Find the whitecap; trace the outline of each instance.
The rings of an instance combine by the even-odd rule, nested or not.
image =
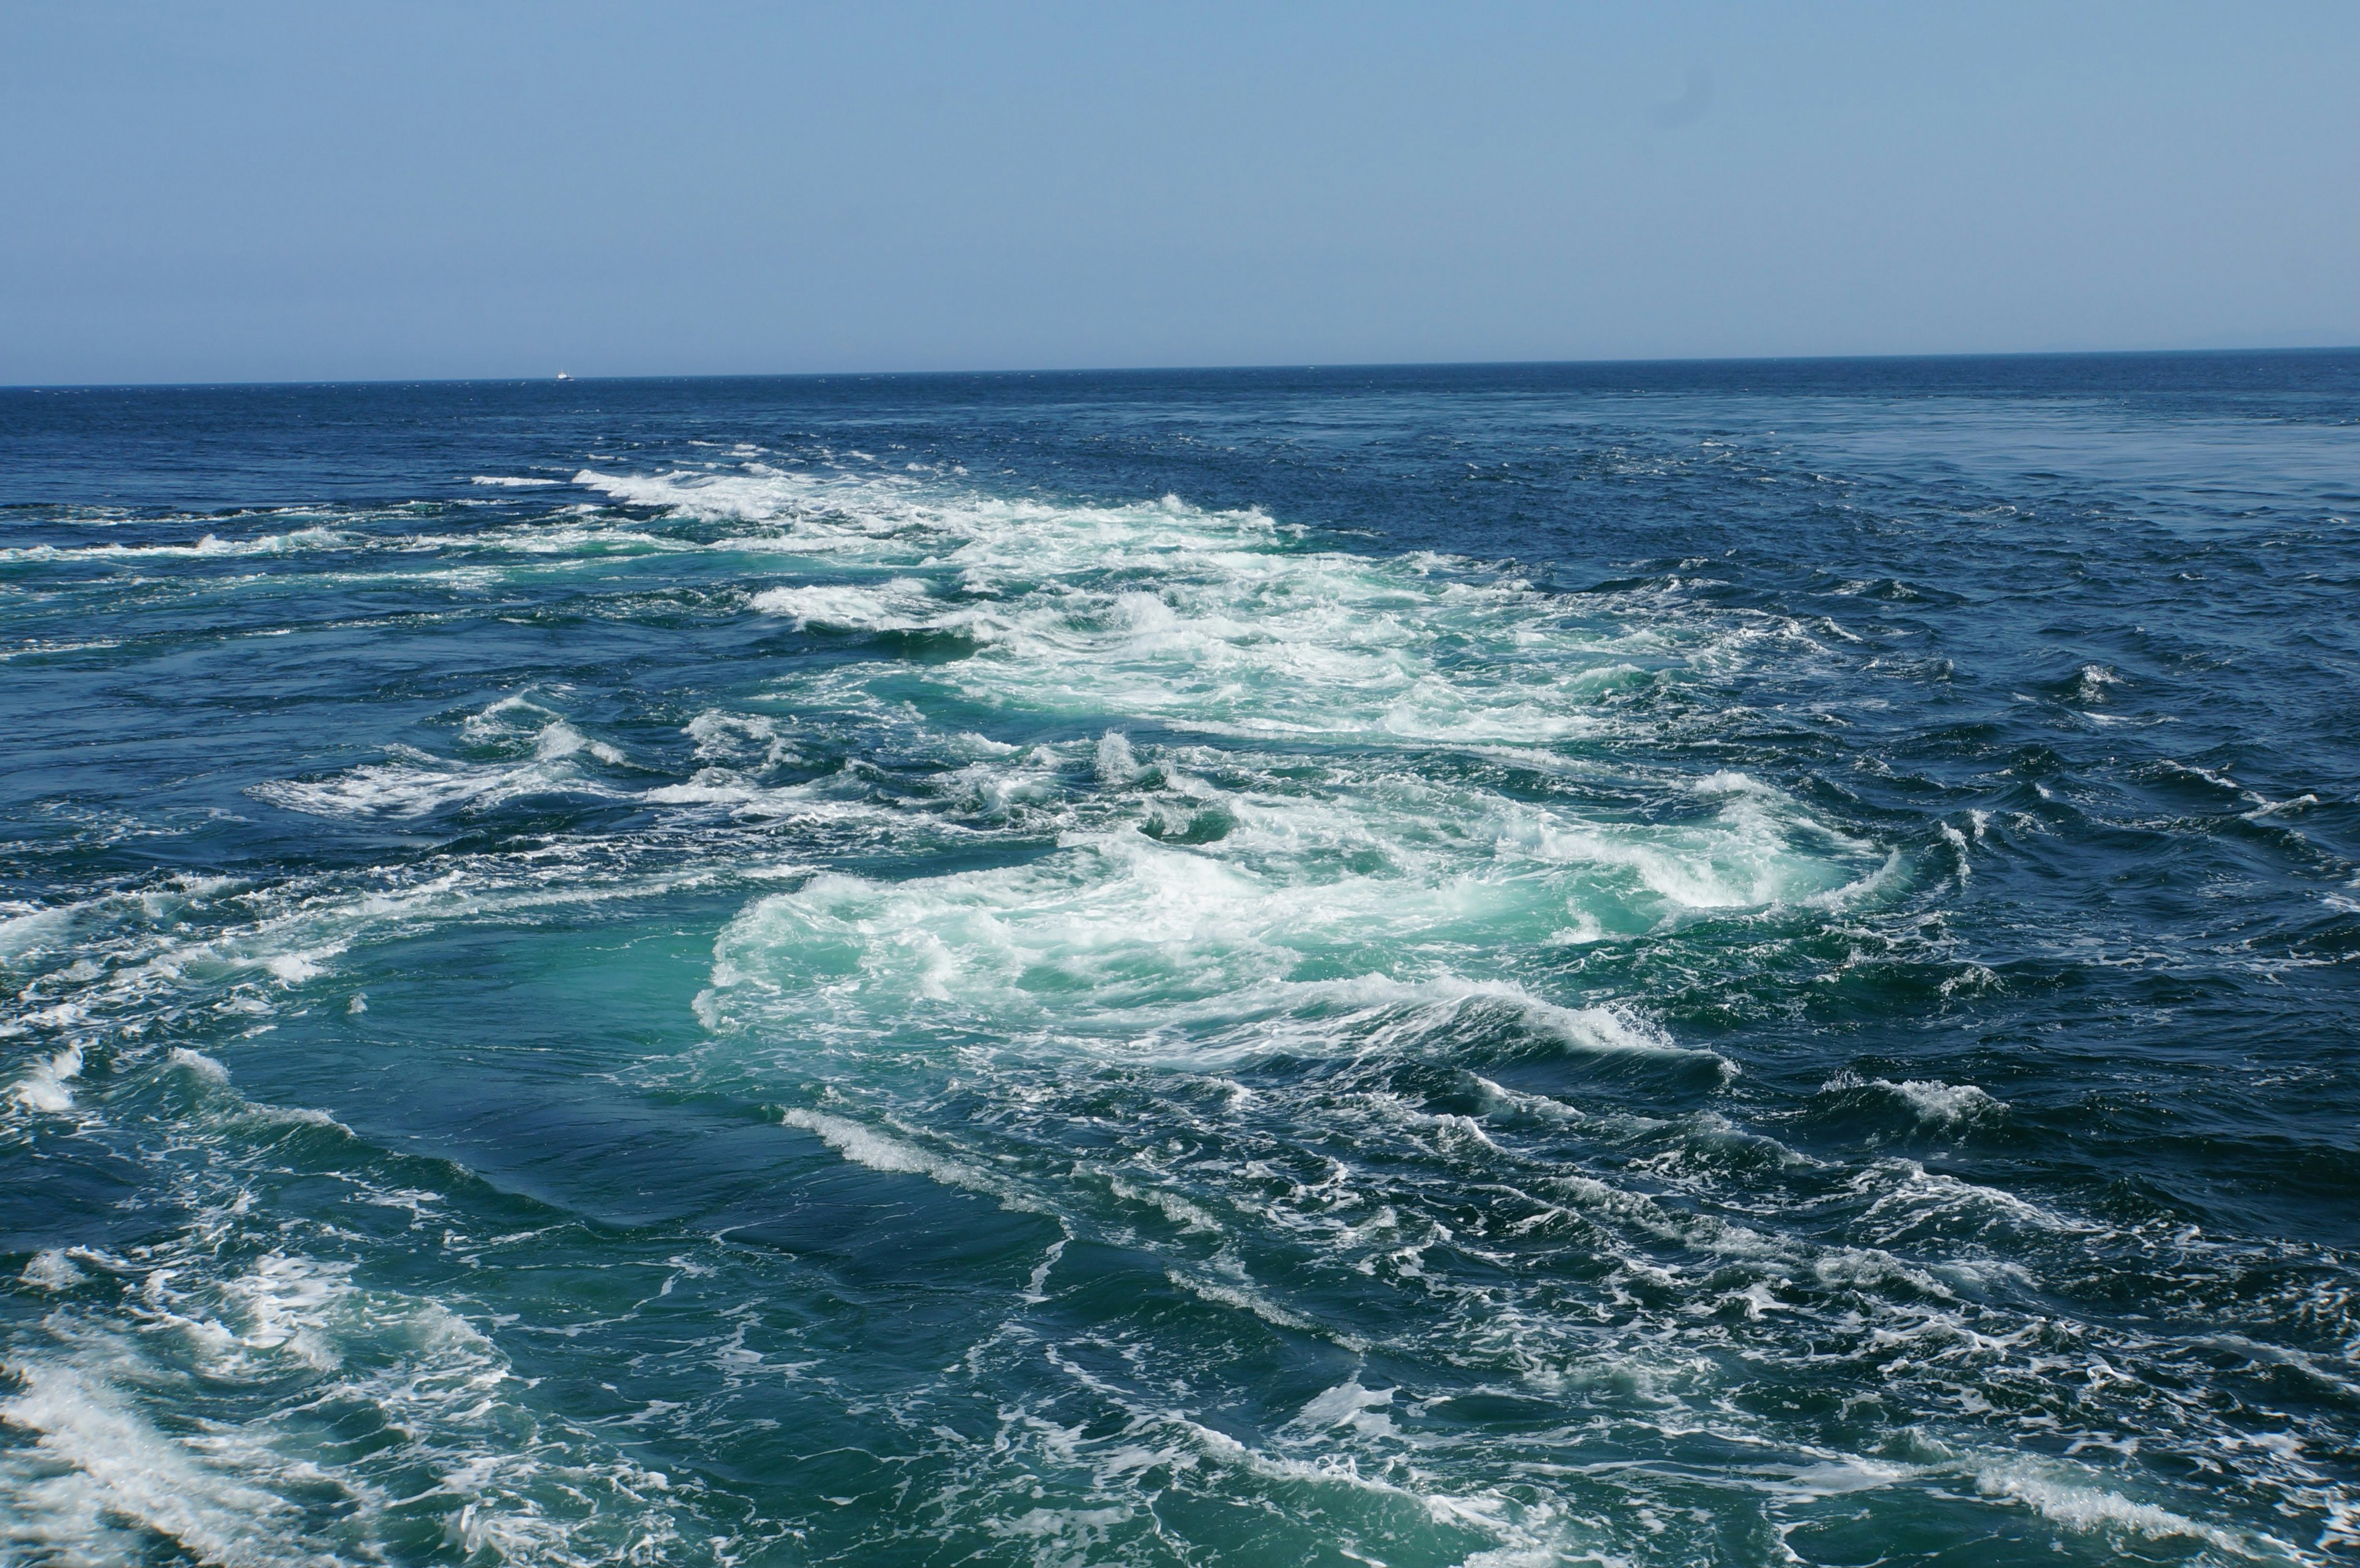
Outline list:
[[[80,1075],[83,1062],[83,1046],[74,1041],[53,1053],[35,1058],[27,1067],[10,1091],[11,1101],[30,1111],[56,1114],[72,1109],[75,1096],[69,1082]]]

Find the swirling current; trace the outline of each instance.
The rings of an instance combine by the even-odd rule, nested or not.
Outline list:
[[[2360,354],[0,392],[0,1560],[11,1563],[1819,1564],[2326,1563],[2360,1555]]]

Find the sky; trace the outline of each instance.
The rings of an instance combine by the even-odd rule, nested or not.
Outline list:
[[[809,3],[320,4],[0,1],[0,385],[1434,362],[2342,345],[2360,343],[2360,4],[1491,4]]]

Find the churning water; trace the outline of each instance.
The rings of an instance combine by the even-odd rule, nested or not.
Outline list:
[[[0,1559],[15,1563],[2323,1563],[2360,1550],[2360,354],[0,394]]]

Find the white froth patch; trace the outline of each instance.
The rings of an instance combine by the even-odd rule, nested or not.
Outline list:
[[[1134,782],[1141,771],[1128,737],[1120,732],[1109,729],[1102,735],[1096,747],[1094,760],[1094,772],[1100,782],[1109,786],[1120,786]]]
[[[1280,881],[1223,856],[1122,834],[1087,838],[1026,865],[888,883],[824,873],[796,890],[758,900],[723,932],[700,1015],[713,1029],[787,1023],[846,1037],[977,1026],[1054,1048],[1208,1064],[1277,1050],[1322,1051],[1380,1045],[1416,1050],[1470,1006],[1502,1008],[1502,1020],[1582,1052],[1698,1058],[1736,1071],[1718,1054],[1682,1048],[1634,1013],[1553,1004],[1510,982],[1468,980],[1446,967],[1449,951],[1429,942],[1416,978],[1395,978],[1379,966],[1401,964],[1403,938],[1449,920],[1473,933],[1490,896],[1393,878]],[[1353,953],[1370,971],[1346,979],[1294,979],[1306,954]]]
[[[1863,876],[1854,872],[1873,850],[1819,823],[1786,796],[1738,773],[1710,775],[1690,787],[1700,798],[1720,802],[1710,822],[1688,823],[1620,823],[1580,821],[1524,803],[1500,805],[1492,827],[1500,852],[1557,866],[1590,867],[1632,897],[1662,910],[1723,911],[1764,909],[1788,904],[1814,905],[1852,898],[1898,868],[1897,858],[1889,855]],[[1583,931],[1577,909],[1575,931]]]
[[[679,516],[735,518],[775,529],[726,540],[726,549],[802,553],[853,572],[932,567],[966,592],[1002,596],[991,612],[948,606],[916,575],[797,583],[757,594],[755,607],[810,625],[860,630],[923,626],[967,631],[1005,653],[989,671],[998,704],[1061,711],[1073,702],[1169,722],[1273,734],[1339,734],[1459,746],[1480,739],[1545,741],[1593,731],[1600,698],[1648,669],[1618,637],[1607,637],[1592,659],[1568,646],[1564,611],[1521,584],[1436,580],[1443,562],[1390,562],[1284,548],[1283,533],[1260,513],[1207,513],[1176,500],[1124,506],[1065,506],[943,492],[883,477],[788,474],[750,462],[733,470],[626,476],[585,470],[579,481],[632,504],[662,504]],[[1436,655],[1470,633],[1507,657],[1491,670],[1453,657],[1446,671]],[[1166,585],[1158,592],[1092,586],[1093,580],[1151,572]]]
[[[2102,1236],[2107,1228],[2095,1222],[2064,1214],[2000,1188],[1966,1181],[1943,1172],[1930,1171],[1916,1160],[1880,1160],[1853,1178],[1850,1185],[1855,1193],[1878,1193],[1862,1216],[1863,1233],[1881,1242],[1896,1243],[1915,1234],[1920,1226],[1957,1216],[1972,1216],[1988,1225],[1994,1222],[2052,1235]]]
[[[265,966],[275,978],[288,985],[297,985],[317,977],[325,972],[324,966],[311,954],[298,953],[276,955],[266,960]]]
[[[532,759],[548,763],[585,753],[610,765],[622,765],[628,760],[619,749],[585,735],[564,714],[531,700],[525,694],[512,694],[471,715],[461,727],[462,737],[472,744],[513,752],[529,744]]]
[[[34,639],[9,648],[0,648],[0,663],[17,658],[106,649],[121,647],[121,639],[92,638],[70,640],[49,639]]]
[[[1799,1469],[1780,1485],[1780,1490],[1798,1498],[1812,1500],[1881,1488],[1909,1478],[1920,1472],[1910,1466],[1886,1463],[1853,1456],[1818,1463]]]
[[[521,476],[486,475],[475,475],[471,478],[471,484],[480,486],[509,488],[536,488],[556,486],[566,482],[552,478]]]
[[[784,1125],[813,1133],[846,1160],[880,1172],[923,1176],[939,1183],[994,1198],[1008,1207],[1022,1209],[1032,1207],[1005,1182],[967,1163],[930,1152],[843,1117],[801,1108],[790,1108],[781,1116]]]
[[[1953,1085],[1936,1081],[1909,1080],[1896,1083],[1877,1079],[1876,1085],[1896,1094],[1909,1105],[1922,1122],[1938,1125],[1956,1125],[1993,1114],[2004,1113],[2008,1106],[1972,1083]]]
[[[73,906],[35,909],[0,920],[0,960],[12,961],[35,956],[71,941],[75,916]]]
[[[130,1520],[173,1541],[200,1561],[263,1568],[315,1562],[312,1553],[293,1548],[282,1526],[291,1508],[285,1500],[199,1458],[186,1447],[157,1432],[108,1386],[73,1367],[27,1359],[8,1364],[23,1390],[0,1403],[0,1422],[33,1436],[35,1450],[68,1473],[11,1497],[21,1523],[78,1557],[84,1543],[97,1548],[92,1561],[109,1560],[116,1543],[109,1518]]]
[[[1518,1001],[1535,1016],[1551,1025],[1568,1042],[1590,1051],[1645,1054],[1688,1055],[1709,1054],[1677,1046],[1659,1029],[1627,1015],[1597,1007],[1567,1008],[1519,995]]]
[[[732,471],[674,469],[650,475],[615,474],[585,468],[577,472],[571,482],[625,505],[664,508],[676,517],[758,523],[779,520],[824,497],[833,486],[828,480],[784,472],[759,462],[745,462]]]
[[[2124,678],[2105,665],[2087,662],[2077,670],[2073,691],[2076,698],[2085,702],[2104,702],[2107,688],[2124,684]]]
[[[1776,796],[1777,792],[1743,771],[1732,770],[1718,770],[1695,779],[1688,788],[1697,795],[1707,798],[1754,795]]]
[[[339,550],[363,545],[368,541],[328,528],[316,527],[241,540],[224,539],[209,532],[191,544],[132,546],[107,544],[71,547],[42,545],[0,549],[0,561],[74,561],[227,558],[276,555],[310,550]]]
[[[544,727],[536,737],[533,754],[538,760],[552,760],[586,753],[609,765],[623,765],[626,761],[625,754],[609,744],[590,738],[569,723],[560,720]]]
[[[771,766],[794,758],[795,753],[788,739],[781,735],[778,721],[767,715],[706,710],[698,713],[685,727],[684,732],[695,741],[695,757],[702,762],[739,766]]]
[[[326,1263],[275,1252],[258,1260],[251,1270],[228,1283],[223,1292],[224,1304],[246,1321],[237,1342],[245,1349],[285,1352],[317,1370],[333,1370],[342,1364],[341,1355],[324,1331],[324,1319],[354,1293],[348,1279],[354,1266],[347,1262]]]
[[[1355,1352],[1366,1351],[1367,1344],[1358,1336],[1335,1326],[1314,1322],[1273,1301],[1250,1280],[1244,1278],[1215,1279],[1174,1268],[1166,1268],[1165,1278],[1176,1287],[1209,1303],[1245,1312],[1274,1327],[1323,1338]]]
[[[1,1539],[67,1563],[113,1563],[152,1554],[159,1534],[193,1560],[246,1568],[315,1567],[379,1536],[386,1508],[415,1495],[413,1444],[428,1444],[453,1540],[497,1548],[515,1561],[672,1560],[679,1541],[666,1478],[626,1460],[572,1423],[517,1404],[514,1376],[490,1342],[439,1303],[355,1288],[350,1264],[277,1250],[225,1279],[211,1273],[212,1247],[202,1245],[148,1273],[138,1300],[145,1332],[114,1333],[93,1318],[63,1323],[70,1361],[27,1356],[8,1366],[24,1391],[0,1403],[0,1421],[32,1438],[0,1449]],[[409,1441],[391,1454],[330,1456],[279,1427],[279,1415],[203,1419],[187,1438],[158,1432],[144,1414],[143,1394],[170,1398],[194,1377],[212,1387],[268,1388],[293,1369],[303,1377],[301,1400],[369,1409]],[[324,1487],[344,1502],[329,1537],[312,1533]]]
[[[87,1277],[62,1249],[51,1248],[38,1253],[19,1274],[20,1281],[31,1287],[51,1292],[66,1290],[84,1281]]]
[[[1184,1230],[1202,1234],[1221,1234],[1224,1228],[1209,1213],[1178,1193],[1160,1186],[1141,1186],[1109,1171],[1106,1175],[1109,1189],[1116,1196],[1129,1202],[1144,1203],[1153,1207]]]
[[[390,747],[395,760],[364,765],[320,780],[277,780],[252,787],[246,793],[276,805],[310,814],[333,817],[412,819],[453,807],[488,807],[535,793],[559,792],[612,798],[617,791],[583,772],[576,760],[585,756],[613,767],[628,762],[620,749],[588,736],[557,714],[531,730],[529,743],[484,714],[469,720],[469,740],[487,745],[504,741],[518,749],[529,744],[530,754],[519,761],[486,764],[456,763],[404,746]]]
[[[879,1135],[847,1119],[793,1107],[782,1116],[784,1125],[813,1132],[845,1158],[880,1171],[934,1175],[943,1171],[946,1163],[894,1139]]]
[[[2026,1469],[1994,1467],[1976,1475],[1977,1489],[1985,1496],[2025,1504],[2058,1524],[2081,1532],[2121,1531],[2161,1541],[2178,1538],[2198,1541],[2235,1556],[2256,1561],[2298,1562],[2303,1559],[2289,1543],[2268,1537],[2234,1532],[2205,1524],[2156,1505],[2136,1502],[2109,1491]]]
[[[1291,1423],[1313,1429],[1327,1429],[1349,1423],[1371,1436],[1392,1432],[1392,1421],[1387,1417],[1369,1414],[1391,1405],[1396,1393],[1394,1389],[1371,1390],[1361,1386],[1357,1377],[1323,1391],[1306,1403]]]
[[[836,583],[777,587],[756,594],[750,603],[757,611],[791,619],[799,629],[815,626],[826,629],[858,631],[912,630],[932,626],[938,606],[923,581],[898,577],[877,588]]]
[[[217,1060],[202,1052],[186,1048],[174,1048],[168,1059],[169,1064],[191,1074],[205,1083],[219,1085],[228,1083],[229,1074],[225,1067]]]
[[[10,1098],[16,1105],[31,1111],[55,1114],[71,1110],[75,1100],[69,1081],[79,1076],[83,1063],[83,1047],[75,1041],[49,1055],[34,1059],[10,1091]]]
[[[1901,1101],[1920,1122],[1932,1126],[1953,1127],[2008,1112],[2009,1105],[1973,1084],[1950,1084],[1938,1080],[1865,1080],[1848,1069],[1832,1077],[1820,1088],[1823,1094],[1870,1089]]]
[[[500,798],[515,782],[511,770],[471,770],[399,764],[366,765],[326,779],[275,781],[256,786],[248,792],[262,800],[309,814],[332,817],[420,817],[447,806]]]

